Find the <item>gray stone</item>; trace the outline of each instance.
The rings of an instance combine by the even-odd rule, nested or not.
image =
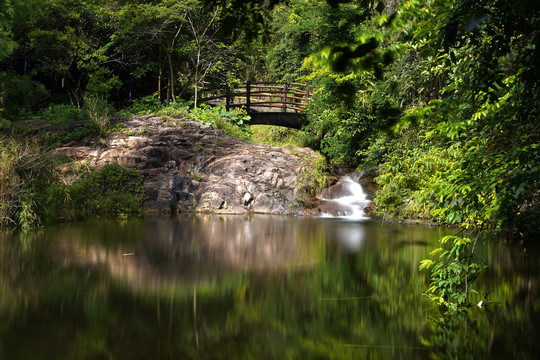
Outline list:
[[[251,143],[228,136],[206,124],[185,120],[182,126],[175,127],[168,125],[158,116],[136,116],[124,121],[127,126],[123,132],[110,134],[103,140],[92,145],[78,146],[75,142],[55,150],[55,154],[68,157],[97,169],[109,162],[116,162],[139,171],[146,178],[143,187],[146,197],[143,209],[147,212],[200,211],[233,214],[256,212],[262,213],[299,214],[304,210],[296,207],[296,200],[298,175],[302,168],[310,165],[310,159],[315,159],[315,153],[309,149],[289,149]],[[65,166],[61,171],[65,179],[77,178]],[[144,136],[128,136],[123,133],[142,134],[144,126]],[[217,135],[220,141],[215,142]]]

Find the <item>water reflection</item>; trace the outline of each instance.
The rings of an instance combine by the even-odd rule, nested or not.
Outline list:
[[[43,235],[48,241],[55,244],[57,256],[61,256],[64,263],[79,266],[105,267],[114,278],[124,280],[134,288],[154,288],[179,282],[183,284],[215,280],[232,273],[247,271],[270,271],[293,266],[297,269],[311,266],[319,261],[323,255],[318,242],[309,240],[320,238],[321,231],[320,226],[308,220],[298,221],[289,217],[278,217],[270,218],[266,216],[239,216],[219,217],[206,215],[172,217],[158,217],[122,224],[123,231],[110,227],[111,223],[84,224],[66,227]],[[117,241],[109,240],[117,236]]]
[[[0,359],[67,358],[71,359],[238,358],[274,359],[289,358],[327,358],[422,359],[444,355],[446,347],[428,347],[421,341],[433,335],[427,323],[434,310],[421,294],[425,289],[424,274],[418,271],[418,264],[435,247],[437,239],[449,230],[442,229],[326,219],[254,216],[250,217],[181,216],[173,218],[151,218],[120,223],[107,221],[60,226],[22,237],[17,234],[0,234]],[[490,268],[479,286],[480,292],[490,291],[491,307],[475,310],[474,326],[468,325],[468,335],[474,335],[474,349],[465,342],[455,343],[476,357],[533,359],[538,350],[539,269],[537,256],[525,256],[500,244],[479,244],[477,254]]]

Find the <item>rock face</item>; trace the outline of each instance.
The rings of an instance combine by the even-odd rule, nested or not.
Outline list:
[[[144,188],[146,196],[144,207],[146,213],[172,213],[186,211],[234,214],[257,213],[286,214],[301,214],[303,210],[295,206],[298,177],[303,168],[316,159],[315,153],[309,149],[293,149],[254,144],[225,135],[222,130],[215,130],[211,126],[191,121],[151,116],[133,117],[123,122],[126,126],[120,131],[109,135],[99,143],[82,146],[78,144],[69,144],[55,150],[56,155],[64,156],[91,168],[97,169],[111,161],[127,167],[137,169],[145,178]],[[66,179],[75,179],[68,166],[63,168]]]

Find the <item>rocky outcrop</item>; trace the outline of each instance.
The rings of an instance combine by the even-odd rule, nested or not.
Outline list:
[[[109,162],[114,162],[127,167],[137,169],[145,178],[144,188],[146,196],[144,207],[145,212],[173,213],[186,211],[234,214],[254,213],[287,214],[299,214],[303,212],[296,205],[298,177],[304,167],[316,159],[315,153],[309,149],[293,149],[254,144],[228,136],[221,130],[217,130],[208,125],[191,121],[159,117],[150,115],[133,117],[123,122],[124,126],[121,130],[109,135],[98,142],[83,145],[75,143],[68,144],[55,150],[56,155],[68,157],[77,164],[96,169]],[[73,166],[64,166],[63,171],[65,179],[74,180]]]

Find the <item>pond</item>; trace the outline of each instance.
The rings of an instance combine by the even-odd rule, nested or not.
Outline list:
[[[540,317],[538,251],[491,242],[480,244],[476,254],[489,267],[476,287],[482,292],[489,292],[490,306],[475,309],[469,322],[456,331],[466,333],[466,338],[449,334],[447,329],[429,327],[430,321],[437,312],[422,294],[426,288],[427,274],[418,270],[419,263],[435,248],[440,237],[453,231],[448,229],[386,224],[365,219],[305,218],[270,216],[239,216],[184,215],[172,217],[154,217],[125,221],[104,220],[62,225],[27,234],[0,233],[0,359],[311,359],[316,358],[427,359],[435,355],[444,356],[449,349],[468,358],[533,359],[540,353],[539,331]],[[430,347],[428,340],[435,336],[447,344]]]

